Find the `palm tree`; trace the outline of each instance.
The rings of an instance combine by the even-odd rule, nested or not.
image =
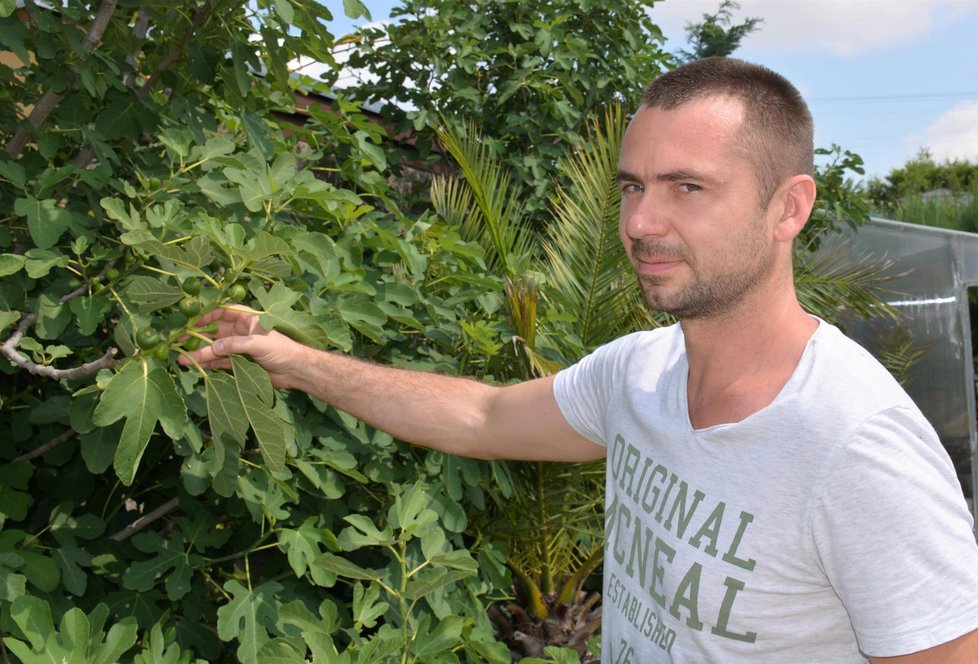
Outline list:
[[[431,191],[433,207],[442,218],[457,225],[463,238],[479,242],[485,248],[487,265],[503,277],[508,319],[523,352],[503,378],[519,379],[552,374],[606,341],[654,322],[640,303],[640,294],[619,241],[617,227],[618,191],[613,177],[626,120],[621,108],[613,105],[601,121],[591,121],[587,139],[576,146],[562,166],[569,185],[557,189],[551,201],[553,213],[541,230],[524,216],[522,204],[510,196],[509,176],[489,154],[474,127],[450,123],[438,133],[442,144],[457,163],[461,175],[435,178]],[[583,591],[584,584],[602,561],[604,464],[510,463],[516,487],[515,495],[483,524],[484,529],[509,541],[516,599],[490,613],[515,656],[542,655],[545,645],[573,647],[588,661],[584,645],[601,623],[594,609],[600,595]]]

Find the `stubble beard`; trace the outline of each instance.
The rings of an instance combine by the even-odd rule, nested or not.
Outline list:
[[[720,266],[708,273],[694,261],[688,251],[656,240],[633,241],[631,255],[637,257],[643,256],[682,261],[692,274],[687,282],[673,287],[668,286],[671,276],[637,275],[645,303],[649,308],[671,314],[681,320],[720,318],[745,301],[747,295],[772,273],[774,256],[758,236],[743,237],[720,257]]]

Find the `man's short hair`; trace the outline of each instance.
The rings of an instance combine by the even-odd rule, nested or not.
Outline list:
[[[690,62],[670,71],[654,80],[646,89],[642,101],[643,106],[672,110],[690,101],[710,96],[722,96],[740,100],[744,110],[744,122],[741,132],[741,148],[752,163],[758,180],[762,207],[766,207],[778,186],[792,175],[813,173],[814,132],[812,116],[800,93],[786,78],[762,66],[731,58],[713,57]]]

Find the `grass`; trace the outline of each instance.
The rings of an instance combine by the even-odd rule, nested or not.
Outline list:
[[[918,194],[906,197],[897,204],[878,210],[881,215],[893,220],[974,233],[978,233],[978,190],[968,193],[945,197],[925,197]]]

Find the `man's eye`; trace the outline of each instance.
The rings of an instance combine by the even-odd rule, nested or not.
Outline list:
[[[624,194],[629,194],[640,193],[644,191],[644,187],[638,184],[632,183],[627,183],[622,185],[621,189]]]
[[[696,192],[701,190],[701,187],[695,184],[689,183],[682,183],[678,185],[681,190],[686,193],[691,193]]]

